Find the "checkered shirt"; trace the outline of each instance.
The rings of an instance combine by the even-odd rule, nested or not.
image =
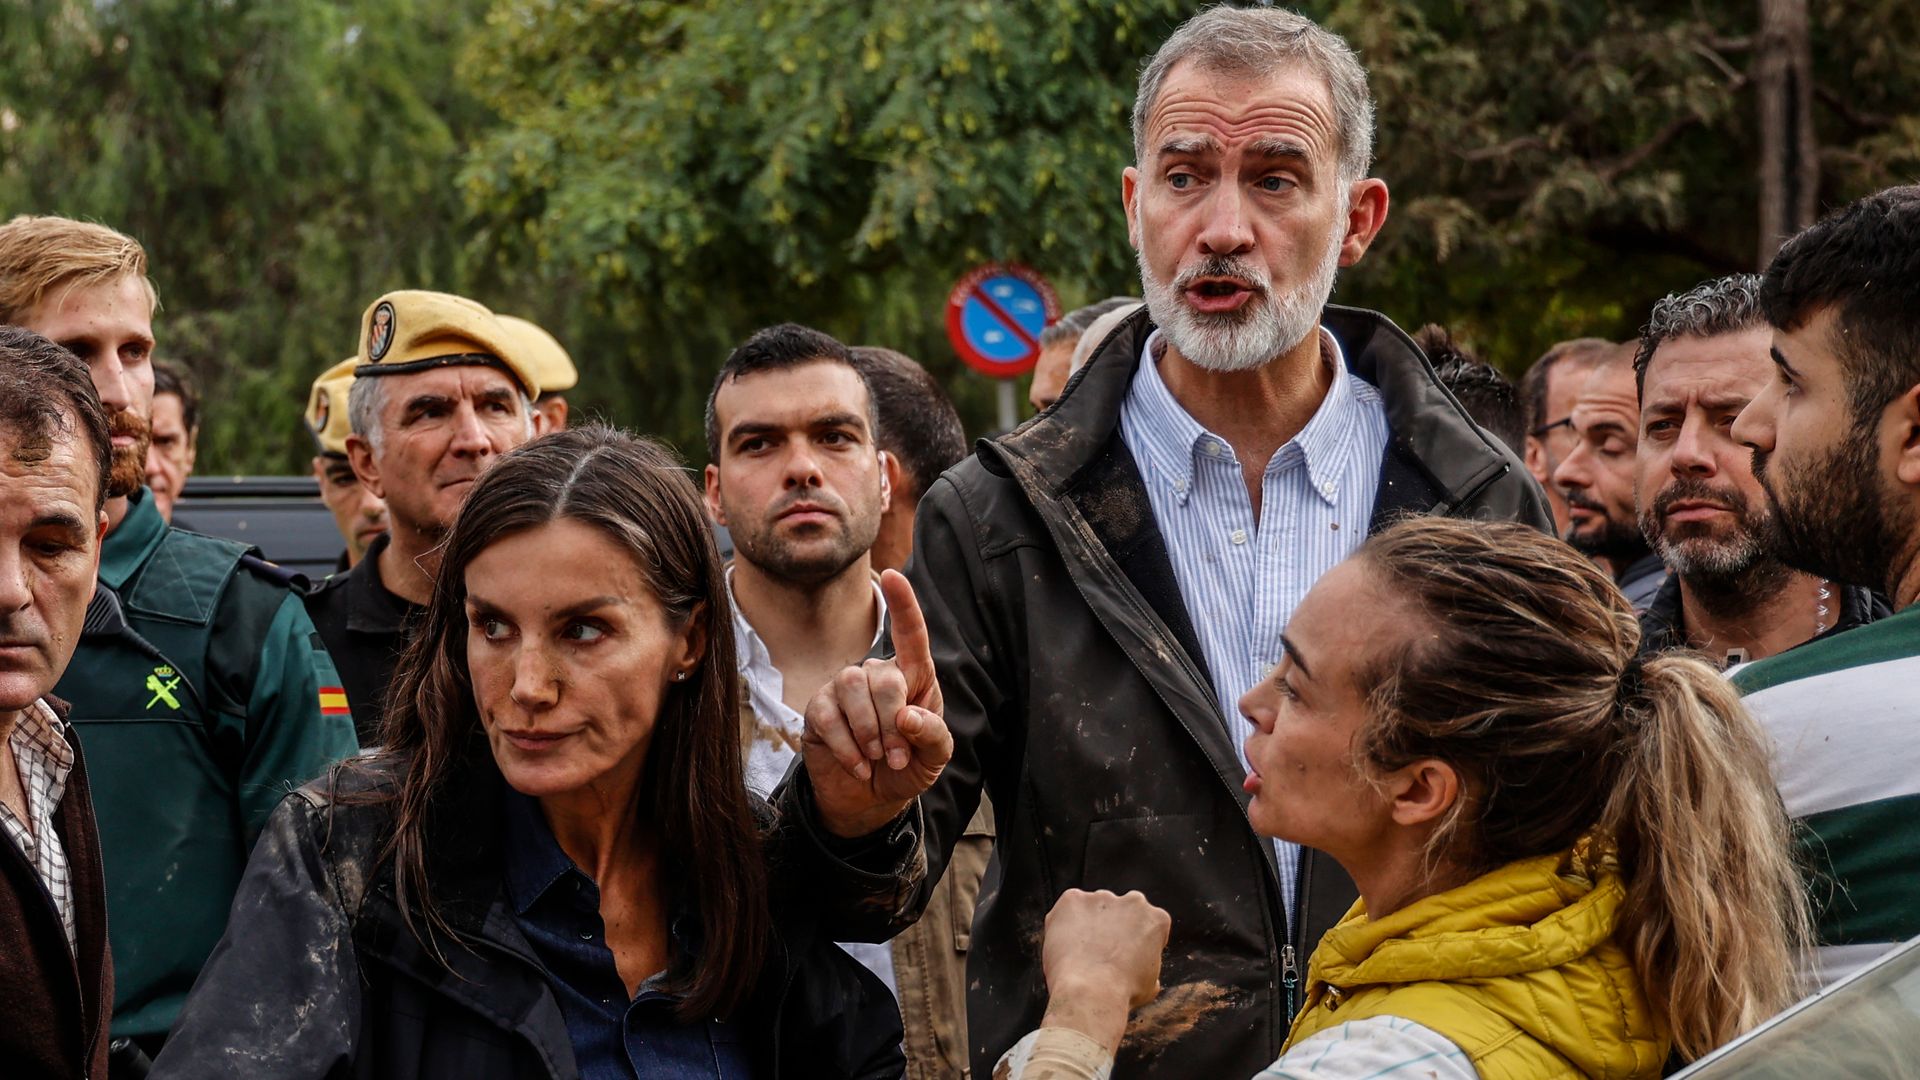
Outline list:
[[[24,822],[6,805],[0,802],[0,826],[35,869],[59,911],[70,949],[77,949],[73,892],[66,853],[60,842],[53,820],[75,762],[75,753],[62,734],[63,723],[44,701],[36,701],[13,726],[9,742],[31,821]]]

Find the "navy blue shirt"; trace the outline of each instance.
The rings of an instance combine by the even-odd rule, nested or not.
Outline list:
[[[661,989],[665,974],[651,976],[630,1000],[605,937],[598,885],[569,859],[552,835],[536,800],[509,789],[505,794],[505,885],[518,923],[542,965],[562,1011],[582,1080],[744,1080],[753,1076],[749,1048],[739,1027],[716,1020],[679,1024],[672,1012],[680,998]],[[677,964],[694,953],[697,935],[689,916],[675,915],[670,926],[670,948]]]

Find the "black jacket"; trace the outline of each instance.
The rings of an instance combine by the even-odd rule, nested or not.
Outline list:
[[[377,864],[392,819],[385,806],[356,804],[352,797],[391,783],[391,772],[348,766],[285,799],[261,837],[235,901],[229,929],[195,987],[152,1075],[157,1079],[239,1077],[443,1080],[571,1080],[577,1073],[563,1014],[505,898],[498,851],[500,778],[480,769],[436,803],[428,844],[435,903],[457,939],[435,938],[440,957],[432,955],[403,919],[391,866]],[[871,937],[892,912],[879,907],[861,923],[864,901],[825,889],[811,867],[816,836],[766,813],[775,933],[759,983],[737,1021],[752,1031],[758,1077],[891,1079],[905,1072],[897,1007],[880,982],[830,942]],[[890,874],[918,881],[904,860],[917,860],[917,835],[907,827],[874,855]]]
[[[1638,653],[1644,658],[1665,651],[1688,648],[1685,636],[1683,613],[1683,598],[1679,576],[1670,573],[1639,618],[1642,634]],[[1833,624],[1819,637],[1823,638],[1871,622],[1891,614],[1891,609],[1886,600],[1868,588],[1857,586],[1838,586],[1838,613]],[[1724,666],[1725,656],[1707,657],[1712,662]]]
[[[1276,1060],[1290,1021],[1282,957],[1303,976],[1308,953],[1356,897],[1352,884],[1333,861],[1308,852],[1299,870],[1300,912],[1283,911],[1273,846],[1248,825],[1236,743],[1247,730],[1224,721],[1139,472],[1119,433],[1119,415],[1151,325],[1144,312],[1122,323],[1075,375],[1052,409],[979,451],[936,481],[919,507],[910,576],[927,619],[956,754],[923,802],[929,881],[938,880],[984,788],[992,799],[1000,832],[973,928],[968,1005],[973,1076],[989,1076],[999,1055],[1040,1023],[1046,1002],[1039,954],[1045,915],[1066,888],[1140,890],[1173,915],[1163,999],[1186,1034],[1168,1046],[1141,1039],[1122,1048],[1118,1076],[1249,1077]],[[1514,454],[1471,422],[1406,334],[1376,313],[1329,307],[1323,318],[1342,345],[1351,371],[1380,389],[1391,429],[1372,526],[1408,512],[1518,520],[1549,528],[1545,499]]]
[[[399,659],[426,610],[387,590],[379,576],[378,559],[390,541],[389,533],[376,537],[359,564],[316,583],[305,597],[305,607],[340,675],[361,746],[376,746],[380,740],[387,694]]]

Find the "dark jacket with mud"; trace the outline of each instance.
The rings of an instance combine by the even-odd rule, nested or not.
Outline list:
[[[438,957],[408,927],[396,895],[393,868],[379,857],[391,827],[390,809],[353,800],[392,783],[391,770],[349,767],[288,797],[273,814],[239,889],[229,928],[202,974],[152,1074],[155,1080],[259,1077],[374,1080],[570,1080],[578,1074],[563,1014],[506,898],[499,850],[502,782],[496,772],[477,769],[436,801],[427,836],[435,905],[455,936],[435,935]],[[824,848],[818,834],[796,821],[777,821],[763,805],[776,927],[759,982],[736,1021],[752,1030],[755,1076],[892,1080],[904,1072],[898,1013],[883,984],[830,942],[876,938],[903,901],[894,881],[918,881],[917,824],[909,822],[859,861],[880,871],[862,876],[893,890],[881,896],[828,891],[814,865]]]
[[[974,1076],[990,1076],[998,1055],[1040,1024],[1046,1000],[1039,959],[1044,918],[1066,888],[1140,890],[1173,916],[1157,1016],[1168,1039],[1134,1038],[1122,1049],[1116,1076],[1250,1077],[1277,1058],[1289,1027],[1289,997],[1313,947],[1356,898],[1352,884],[1332,861],[1309,851],[1298,870],[1299,911],[1283,911],[1274,847],[1249,827],[1235,743],[1246,731],[1223,720],[1235,703],[1218,703],[1138,468],[1118,432],[1121,408],[1152,326],[1143,312],[1121,324],[1074,377],[1054,407],[943,475],[920,503],[910,578],[925,612],[956,753],[923,802],[929,881],[938,880],[984,788],[995,806],[999,837],[973,928],[968,1007]],[[1513,520],[1549,527],[1545,498],[1512,452],[1472,423],[1407,336],[1377,313],[1331,307],[1323,315],[1355,373],[1380,390],[1391,428],[1372,525],[1409,513]]]

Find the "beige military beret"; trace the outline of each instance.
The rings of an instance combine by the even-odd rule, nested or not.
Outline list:
[[[570,390],[578,383],[578,373],[566,349],[550,333],[530,321],[509,315],[498,315],[498,319],[509,331],[521,340],[522,355],[533,370],[542,394]]]
[[[323,453],[345,456],[346,441],[351,429],[349,413],[349,395],[359,357],[353,355],[326,369],[312,384],[305,416],[306,423]]]
[[[419,290],[403,290],[386,294],[369,307],[363,317],[355,378],[407,374],[438,367],[466,365],[494,366],[515,377],[530,398],[538,395],[542,387],[520,335],[509,330],[488,308],[474,301],[450,294]]]

